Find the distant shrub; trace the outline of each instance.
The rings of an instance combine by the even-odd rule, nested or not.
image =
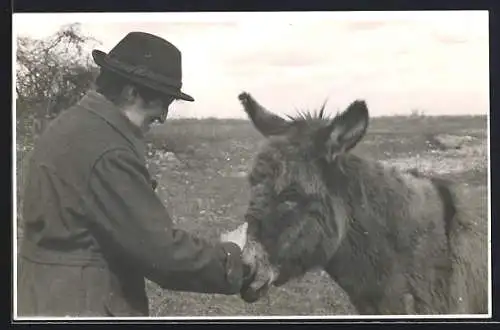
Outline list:
[[[426,117],[426,115],[424,111],[419,109],[412,109],[410,115],[411,118],[421,118]]]

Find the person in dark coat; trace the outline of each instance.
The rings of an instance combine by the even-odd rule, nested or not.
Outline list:
[[[164,122],[170,104],[176,99],[194,101],[192,97],[182,91],[181,52],[173,45],[160,37],[140,32],[130,32],[107,54],[95,49],[92,54],[101,71],[96,81],[97,88],[88,92],[78,103],[55,119],[37,141],[28,165],[23,207],[24,231],[18,259],[18,296],[17,315],[23,316],[145,316],[149,314],[145,283],[145,277],[165,289],[230,295],[239,293],[244,281],[244,265],[241,258],[241,252],[246,242],[246,224],[221,236],[221,241],[212,243],[175,228],[164,206],[152,187],[152,181],[145,164],[145,149],[143,135],[154,121]]]

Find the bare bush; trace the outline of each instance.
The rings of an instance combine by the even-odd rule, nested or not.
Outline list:
[[[93,38],[82,33],[79,24],[72,24],[63,27],[53,35],[41,40],[23,36],[17,38],[16,66],[16,115],[18,132],[24,137],[30,137],[34,133],[38,133],[46,126],[45,122],[53,118],[61,111],[67,108],[79,100],[91,85],[97,72],[97,67],[93,65],[87,47],[99,42]],[[38,129],[34,132],[32,130],[34,123]]]

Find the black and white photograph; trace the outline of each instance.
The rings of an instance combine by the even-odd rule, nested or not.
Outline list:
[[[492,316],[491,256],[489,22],[488,11],[440,11],[222,12],[116,13],[14,13],[12,17],[14,166],[13,265],[13,317],[17,320],[243,320],[486,319]]]

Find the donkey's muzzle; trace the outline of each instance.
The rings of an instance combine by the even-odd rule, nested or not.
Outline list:
[[[247,302],[253,302],[256,300],[251,301],[247,301],[244,297],[247,297],[248,293],[249,292],[251,288],[250,287],[251,283],[255,280],[256,275],[256,271],[251,269],[253,268],[245,264],[243,267],[243,281],[242,286],[240,292],[240,294],[243,300]],[[252,300],[251,297],[248,299]]]
[[[242,286],[240,293],[241,298],[247,303],[253,303],[260,299],[264,295],[268,292],[270,286],[270,282],[265,282],[262,286],[256,289],[255,289],[254,285],[258,282],[256,282],[258,273],[256,269],[245,265],[246,269]]]
[[[260,299],[267,292],[269,288],[269,283],[268,285],[267,283],[257,290],[255,290],[250,287],[247,288],[242,290],[240,294],[241,298],[247,303],[253,303]]]

